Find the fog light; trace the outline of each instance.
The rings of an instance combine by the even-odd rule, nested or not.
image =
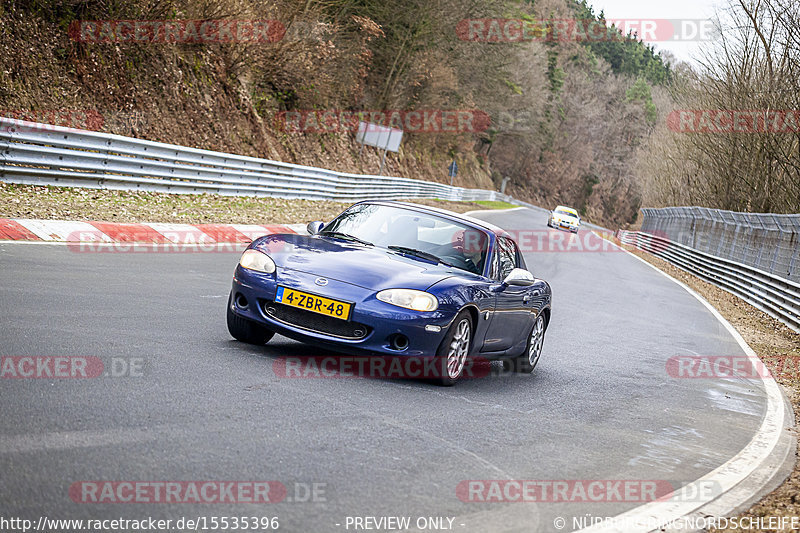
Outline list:
[[[426,331],[431,332],[439,332],[441,331],[441,327],[437,325],[426,325],[425,328]]]
[[[409,342],[407,337],[401,334],[396,334],[391,337],[390,342],[390,347],[395,350],[401,351],[405,350],[408,346]]]
[[[247,309],[248,307],[248,302],[246,298],[240,293],[237,293],[235,297],[235,302],[237,307],[241,309]]]

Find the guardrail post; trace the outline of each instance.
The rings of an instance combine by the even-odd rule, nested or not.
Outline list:
[[[4,181],[6,177],[6,155],[10,149],[10,144],[6,135],[8,135],[10,126],[7,122],[0,120],[0,161],[1,167],[0,176]]]

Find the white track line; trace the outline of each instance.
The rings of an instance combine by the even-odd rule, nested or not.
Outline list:
[[[784,397],[775,379],[762,377],[767,397],[767,407],[763,422],[750,442],[735,456],[714,470],[681,488],[667,501],[651,502],[622,513],[603,523],[579,530],[581,533],[650,531],[689,514],[716,499],[733,488],[757,470],[770,456],[777,445],[784,430],[785,410]],[[721,323],[740,346],[752,363],[763,364],[735,328],[709,303],[698,293],[682,282],[674,278],[643,259],[612,242],[617,247],[677,284],[703,304]],[[720,488],[720,492],[704,499],[696,496],[709,492],[701,490],[711,484]],[[772,467],[778,469],[775,465],[768,465],[763,468]]]

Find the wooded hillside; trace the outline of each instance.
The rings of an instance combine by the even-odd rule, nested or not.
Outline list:
[[[368,0],[162,0],[154,3],[142,0],[5,0],[0,21],[0,106],[6,113],[46,120],[52,110],[94,110],[102,117],[98,128],[120,134],[356,172],[378,172],[379,154],[368,148],[361,156],[354,131],[295,131],[281,123],[287,112],[389,110],[447,110],[480,112],[492,120],[476,131],[407,131],[400,153],[389,156],[385,173],[447,182],[447,166],[453,158],[459,163],[458,185],[496,189],[507,176],[509,194],[546,206],[562,203],[574,206],[590,219],[611,225],[634,222],[644,193],[637,173],[637,154],[670,109],[657,109],[652,95],[670,85],[674,72],[651,48],[608,27],[608,38],[591,40],[553,38],[551,21],[576,19],[606,25],[585,3],[563,0],[516,1],[512,0],[406,0],[399,2]],[[213,42],[123,39],[103,30],[102,21],[278,21],[280,29],[269,42]],[[458,29],[473,20],[512,20],[541,29],[530,39],[472,39]],[[80,27],[81,21],[95,21],[98,26]]]

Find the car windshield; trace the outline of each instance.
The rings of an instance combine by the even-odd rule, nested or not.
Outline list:
[[[321,234],[391,249],[395,252],[427,261],[439,261],[445,264],[477,274],[483,274],[489,239],[486,233],[475,228],[429,213],[424,213],[400,207],[376,204],[358,204],[348,209],[324,227]]]
[[[561,215],[569,216],[570,217],[577,218],[577,214],[561,209],[556,209],[555,213]]]

